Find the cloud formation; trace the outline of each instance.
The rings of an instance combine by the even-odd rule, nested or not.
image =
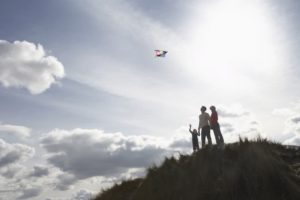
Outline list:
[[[9,166],[8,166],[4,168],[0,171],[0,174],[7,179],[11,179],[15,177],[18,173],[22,171],[23,168],[24,167],[18,164],[14,164]]]
[[[224,133],[229,133],[234,131],[235,130],[233,126],[233,124],[226,122],[228,123],[224,122],[226,123],[221,123],[220,126],[222,129]]]
[[[284,144],[295,145],[300,145],[300,114],[293,116],[288,119],[287,120],[285,124],[285,135],[287,135],[287,139],[284,142]]]
[[[235,118],[249,115],[250,113],[248,111],[244,110],[244,108],[243,107],[238,105],[239,106],[233,106],[229,108],[225,108],[227,109],[221,107],[218,111],[219,116],[224,117],[231,118]]]
[[[41,194],[42,190],[42,188],[41,187],[37,187],[35,188],[31,188],[25,189],[22,191],[22,195],[20,195],[17,199],[19,200],[28,199],[39,196]]]
[[[26,145],[20,144],[12,144],[8,143],[1,139],[0,140],[0,169],[16,163],[21,162],[27,159],[32,157],[35,153],[35,149]]]
[[[82,189],[78,191],[72,198],[72,200],[89,200],[91,199],[93,195],[92,192],[89,191],[84,189]]]
[[[278,116],[289,116],[294,114],[294,111],[290,110],[292,109],[286,108],[277,108],[273,110],[272,113],[273,115]]]
[[[76,179],[75,175],[67,173],[66,173],[59,175],[57,178],[56,190],[57,189],[63,191],[71,189],[73,184],[77,181],[77,177]]]
[[[64,77],[64,67],[61,62],[60,63],[56,57],[47,55],[42,45],[40,44],[36,45],[33,43],[26,41],[19,41],[9,42],[4,40],[0,40],[0,83],[5,87],[25,88],[33,94],[38,94],[43,92],[49,88],[56,80]]]
[[[29,174],[29,177],[41,177],[49,175],[49,169],[47,167],[43,166],[34,166],[34,167],[33,171]]]
[[[121,133],[104,133],[103,131],[94,129],[75,129],[70,131],[64,130],[55,130],[47,134],[41,141],[42,146],[50,153],[48,160],[51,164],[57,167],[62,171],[68,173],[58,177],[60,183],[57,188],[63,190],[68,188],[63,187],[75,182],[76,180],[89,178],[95,176],[111,177],[125,172],[131,168],[142,168],[147,167],[159,160],[168,153],[168,145],[166,141],[159,138],[148,136],[126,136]],[[64,184],[66,182],[69,184]]]
[[[295,116],[291,118],[290,121],[295,124],[296,124],[300,123],[300,116]]]
[[[19,137],[29,137],[30,135],[31,129],[27,127],[23,126],[15,125],[5,124],[1,124],[0,122],[0,135],[13,135]]]
[[[290,103],[290,106],[286,106],[286,104],[284,108],[277,108],[273,109],[272,114],[276,116],[281,122],[284,122],[283,131],[283,132],[280,136],[279,140],[284,144],[291,145],[300,145],[300,102],[298,99],[298,101]]]

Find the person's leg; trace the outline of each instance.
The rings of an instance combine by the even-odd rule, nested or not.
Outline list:
[[[192,144],[193,142],[193,151],[196,152],[197,148],[197,143],[199,142],[193,139]]]
[[[219,124],[217,124],[216,129],[219,140],[219,141],[221,145],[224,144],[224,140],[221,132]]]
[[[210,134],[210,128],[208,125],[206,128],[206,133],[208,140],[208,144],[211,145],[212,145],[212,142]]]
[[[193,140],[192,143],[193,152],[195,152],[195,146]]]
[[[219,145],[220,144],[220,140],[216,127],[214,127],[212,128],[215,138],[216,144]]]
[[[206,135],[203,127],[201,130],[201,136],[202,148],[204,148],[205,144],[205,139]]]
[[[198,152],[199,149],[199,145],[198,138],[195,142],[195,147]]]

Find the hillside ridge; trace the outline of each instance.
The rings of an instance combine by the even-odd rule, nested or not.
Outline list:
[[[214,146],[204,148],[197,152],[190,155],[180,155],[177,159],[174,157],[166,158],[160,166],[154,166],[149,168],[146,177],[124,181],[107,190],[101,192],[94,200],[154,200],[198,200],[202,199],[209,200],[224,200],[228,199],[235,200],[270,199],[279,200],[289,200],[300,199],[300,148],[296,146],[286,146],[268,141],[264,139],[259,138],[253,141],[240,139],[239,143],[227,144],[223,150]]]

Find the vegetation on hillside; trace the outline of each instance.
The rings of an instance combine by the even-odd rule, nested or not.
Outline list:
[[[148,172],[145,178],[126,181],[107,190],[98,195],[94,200],[203,200],[264,200],[268,199],[277,200],[293,200],[300,199],[300,179],[299,174],[300,152],[299,148],[291,148],[263,140],[259,138],[255,141],[241,140],[237,143],[227,145],[224,149],[217,148],[216,146],[204,148],[197,152],[191,155],[181,155],[177,160],[173,157],[167,158],[159,167],[155,166],[148,169]]]

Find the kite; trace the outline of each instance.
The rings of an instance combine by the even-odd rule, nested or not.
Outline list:
[[[156,57],[165,57],[165,55],[166,55],[168,51],[162,50],[154,50],[155,52]]]

